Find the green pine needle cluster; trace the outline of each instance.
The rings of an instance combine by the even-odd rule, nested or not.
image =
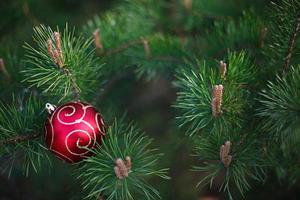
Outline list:
[[[216,63],[197,62],[195,70],[191,64],[189,69],[179,71],[175,84],[179,89],[176,102],[174,106],[178,109],[180,114],[177,117],[181,127],[187,127],[186,133],[189,135],[202,134],[206,134],[216,130],[227,132],[231,131],[235,127],[243,127],[243,119],[242,115],[247,105],[247,101],[244,100],[248,95],[247,87],[255,77],[255,69],[244,52],[239,53],[229,53],[228,60],[228,71],[225,79],[221,79],[220,69],[219,65]],[[212,108],[211,104],[212,100],[213,87],[218,84],[222,84],[224,88],[222,106],[223,113],[218,117],[214,117],[212,114]]]
[[[40,101],[35,98],[34,96],[30,96],[26,101],[22,101],[22,99],[17,98],[12,105],[6,105],[1,102],[0,109],[0,122],[1,120],[0,129],[0,148],[0,156],[4,156],[9,157],[8,161],[1,164],[1,171],[8,171],[9,176],[11,174],[13,167],[16,162],[20,162],[16,159],[22,155],[23,161],[22,165],[24,169],[24,172],[27,176],[32,168],[36,173],[40,170],[43,161],[50,161],[45,147],[43,147],[41,139],[41,135],[43,132],[43,115],[44,117],[43,107]],[[29,140],[15,144],[11,144],[12,139],[27,137],[33,134],[38,135],[33,140]]]
[[[100,195],[109,200],[122,199],[126,200],[137,199],[145,199],[150,200],[160,198],[159,192],[147,182],[148,178],[154,175],[166,179],[168,179],[167,173],[168,169],[158,169],[158,160],[161,158],[162,154],[158,153],[156,149],[151,148],[152,140],[146,136],[143,132],[132,123],[126,124],[120,120],[116,120],[109,128],[101,146],[94,151],[95,155],[83,161],[82,164],[77,171],[78,178],[82,180],[83,189],[87,192],[86,198],[96,198]],[[123,179],[119,179],[116,175],[114,169],[115,163],[118,158],[125,159],[128,155],[132,161],[132,168],[129,173],[129,176]]]
[[[300,81],[300,70],[299,66],[295,67],[292,67],[288,73],[283,77],[277,76],[277,81],[268,83],[268,88],[262,91],[261,95],[262,97],[260,100],[262,106],[259,110],[258,115],[264,119],[264,124],[263,128],[270,134],[274,134],[277,138],[283,141],[290,137],[292,138],[297,137],[300,133]]]
[[[101,16],[96,16],[92,21],[91,19],[83,29],[87,36],[89,37],[96,33],[101,40],[102,49],[98,50],[98,56],[101,60],[101,61],[106,63],[105,72],[111,74],[118,73],[120,69],[133,68],[138,78],[142,77],[142,76],[149,80],[153,79],[159,74],[163,74],[170,75],[176,67],[180,66],[187,54],[184,53],[184,45],[180,42],[179,38],[166,34],[162,34],[161,31],[157,31],[153,21],[158,13],[153,10],[148,8],[146,5],[151,4],[152,7],[154,2],[135,2],[133,3],[129,1],[125,6],[121,6],[114,10]],[[145,47],[144,41],[147,41],[147,47]]]
[[[36,87],[40,89],[44,95],[56,97],[61,100],[71,99],[73,95],[75,87],[81,94],[81,98],[87,97],[95,86],[96,81],[99,77],[99,71],[102,65],[95,62],[94,51],[89,49],[91,49],[92,39],[86,39],[81,36],[76,37],[74,30],[69,30],[68,25],[61,34],[61,42],[63,58],[63,67],[57,66],[49,54],[47,45],[47,41],[51,39],[53,43],[53,49],[55,43],[54,32],[51,28],[43,25],[34,28],[34,32],[33,39],[36,44],[34,47],[27,43],[26,43],[24,47],[26,51],[26,69],[22,71],[25,77],[24,82],[26,82],[32,87]]]
[[[232,192],[237,188],[242,196],[251,188],[251,180],[262,182],[266,176],[266,171],[267,163],[262,156],[256,156],[259,155],[263,155],[267,152],[263,152],[261,147],[262,141],[254,140],[255,136],[250,136],[243,138],[242,130],[235,130],[227,134],[225,132],[217,131],[206,137],[199,137],[195,143],[195,156],[201,160],[201,164],[193,167],[193,170],[203,172],[209,172],[209,174],[199,181],[197,186],[201,186],[203,184],[210,184],[211,187],[217,180],[219,176],[223,178],[217,184],[220,188],[219,190],[227,193],[230,199],[234,199]],[[231,141],[232,146],[231,151],[232,161],[229,167],[227,167],[220,161],[220,147],[227,141]]]

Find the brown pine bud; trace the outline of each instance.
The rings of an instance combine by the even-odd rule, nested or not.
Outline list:
[[[63,67],[63,63],[59,55],[59,53],[57,49],[53,51],[54,60],[56,64],[60,67]]]
[[[10,79],[10,76],[6,69],[5,64],[3,58],[0,58],[0,72],[3,72],[4,76],[5,74],[6,79]]]
[[[57,59],[56,61],[53,50],[52,41],[53,40],[49,39],[47,41],[47,48],[49,56],[50,56],[56,65],[57,61]]]
[[[229,167],[230,164],[232,160],[232,156],[230,155],[229,155],[231,147],[231,143],[230,141],[226,141],[225,144],[220,147],[220,159],[222,163],[223,163],[225,167]]]
[[[127,170],[130,171],[132,167],[132,164],[131,159],[128,155],[125,159],[126,160],[126,164],[125,162]]]
[[[128,170],[124,162],[121,158],[120,158],[116,160],[116,164],[119,169],[122,176],[124,177],[128,177]]]
[[[225,62],[221,61],[220,62],[220,71],[221,79],[225,80],[226,79],[227,65]]]
[[[192,7],[193,0],[183,0],[183,5],[187,11],[189,11],[193,8]]]
[[[98,54],[101,54],[103,51],[103,47],[100,35],[100,30],[99,28],[97,29],[93,32],[94,42],[95,47]]]
[[[3,58],[0,58],[0,71],[2,71],[6,70]]]
[[[151,56],[151,52],[148,40],[144,38],[141,38],[143,44],[146,57],[146,58],[150,58]]]
[[[212,113],[214,117],[218,117],[221,113],[222,115],[222,111],[221,109],[222,105],[223,93],[223,85],[219,84],[221,85],[215,85],[213,89],[212,99],[211,103]]]
[[[115,174],[118,179],[123,179],[124,177],[122,175],[118,166],[115,166],[114,169]]]
[[[63,54],[61,44],[60,33],[58,32],[54,32],[54,36],[55,40],[56,50],[57,50],[60,61],[61,63],[63,59]]]

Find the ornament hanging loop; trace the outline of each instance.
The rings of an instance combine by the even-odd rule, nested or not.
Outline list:
[[[51,114],[55,111],[56,107],[56,106],[49,103],[46,103],[45,108],[48,112],[50,114]]]

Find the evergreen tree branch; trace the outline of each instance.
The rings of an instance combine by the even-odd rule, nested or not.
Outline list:
[[[0,147],[3,146],[13,144],[15,144],[35,139],[41,136],[41,134],[39,133],[33,133],[35,134],[27,135],[20,135],[13,138],[8,139],[6,140],[0,141]]]
[[[34,47],[28,44],[25,45],[27,61],[25,70],[22,71],[26,78],[22,81],[26,81],[32,87],[38,87],[44,95],[51,96],[56,96],[61,100],[65,98],[79,100],[79,98],[85,99],[93,92],[92,89],[98,84],[100,73],[99,72],[102,67],[102,64],[96,63],[96,59],[94,55],[94,50],[91,49],[92,39],[86,39],[82,36],[76,37],[74,31],[75,30],[69,31],[68,26],[62,32],[62,36],[60,39],[59,31],[53,32],[51,28],[42,25],[35,28],[33,38],[38,47]]]
[[[183,63],[181,60],[175,57],[169,56],[151,56],[151,50],[149,47],[148,40],[143,38],[140,39],[132,40],[120,45],[120,46],[110,49],[106,51],[103,51],[96,53],[100,56],[106,56],[110,57],[116,54],[126,50],[132,47],[139,45],[143,45],[146,56],[147,59],[156,61],[169,62],[178,62]],[[146,41],[148,42],[145,42]],[[96,47],[97,49],[97,46]]]
[[[137,40],[128,41],[127,43],[122,44],[119,46],[115,48],[111,49],[107,51],[102,52],[100,55],[112,56],[114,54],[118,53],[131,47],[136,45],[143,44],[141,39]]]
[[[76,82],[76,79],[75,78],[67,68],[64,67],[60,70],[62,70],[64,74],[70,78],[71,83],[71,87],[73,95],[73,96],[76,101],[80,99],[80,90]]]
[[[288,48],[286,53],[284,65],[284,70],[287,71],[290,64],[291,59],[293,50],[295,45],[296,39],[299,33],[300,29],[300,14],[299,12],[297,19],[296,19],[293,32],[292,32],[290,37],[289,40]]]

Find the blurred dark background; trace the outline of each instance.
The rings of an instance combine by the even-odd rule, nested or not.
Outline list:
[[[165,155],[162,165],[166,167],[170,167],[170,175],[173,179],[169,181],[151,180],[160,191],[162,195],[162,199],[183,200],[197,200],[199,194],[210,194],[210,192],[219,195],[217,191],[211,191],[205,188],[201,191],[195,187],[197,181],[201,178],[201,174],[196,174],[190,170],[192,164],[197,163],[196,159],[190,156],[191,151],[189,143],[179,130],[174,121],[174,109],[170,106],[174,101],[176,96],[176,92],[169,79],[161,77],[149,82],[137,81],[134,76],[129,76],[120,81],[124,84],[117,84],[109,90],[114,92],[108,95],[116,95],[123,100],[119,106],[128,111],[128,116],[136,121],[149,135],[155,139],[155,146],[158,146]],[[70,26],[76,26],[79,30],[90,19],[95,15],[98,15],[109,10],[121,2],[117,0],[0,0],[0,55],[9,51],[15,54],[22,56],[22,46],[24,42],[30,40],[32,32],[32,27],[41,23],[49,25],[53,27],[58,26],[62,28],[67,21]],[[38,174],[32,173],[27,178],[22,174],[21,169],[15,169],[9,179],[6,174],[0,175],[0,200],[33,200],[68,199],[66,200],[78,199],[80,191],[80,183],[75,178],[71,171],[73,167],[59,161],[55,161],[52,167],[45,166],[45,170]],[[286,188],[284,184],[277,183],[276,178],[270,177],[265,185],[258,185],[247,195],[247,199],[297,199],[299,187]],[[269,1],[250,0],[236,1],[237,4],[228,5],[227,1],[213,0],[220,8],[226,7],[228,13],[234,14],[238,15],[244,9],[252,8],[262,12]],[[222,199],[222,194],[217,198]]]

